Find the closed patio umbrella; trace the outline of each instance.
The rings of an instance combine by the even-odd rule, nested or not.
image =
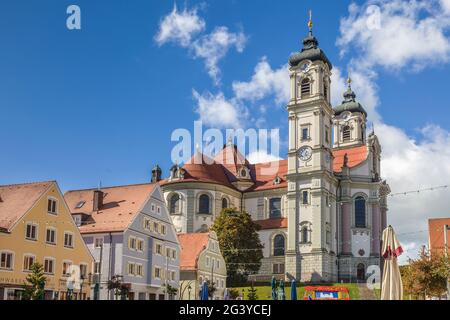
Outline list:
[[[297,281],[293,280],[291,282],[291,300],[297,300],[297,295],[296,282]]]
[[[383,232],[382,237],[382,247],[381,254],[384,258],[384,262],[381,289],[381,300],[403,300],[403,290],[401,276],[398,264],[397,258],[402,254],[403,250],[396,236],[392,226],[388,226]]]
[[[204,281],[202,286],[201,295],[201,300],[208,300],[209,296],[208,291],[208,283],[205,281]]]
[[[277,300],[277,295],[276,288],[277,286],[275,277],[272,277],[271,285],[272,291],[272,300]]]

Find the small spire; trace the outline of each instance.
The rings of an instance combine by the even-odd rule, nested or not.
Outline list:
[[[313,22],[312,21],[312,10],[309,10],[309,17],[308,26],[310,35],[312,35]]]
[[[348,68],[348,72],[347,83],[349,89],[351,89],[351,85],[352,81],[350,74],[350,68]]]

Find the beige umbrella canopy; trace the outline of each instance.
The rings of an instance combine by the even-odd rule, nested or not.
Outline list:
[[[403,252],[403,250],[396,236],[392,226],[388,226],[383,232],[382,237],[382,248],[381,253],[384,259],[383,273],[381,287],[381,300],[403,300],[403,289],[401,277],[397,259]]]

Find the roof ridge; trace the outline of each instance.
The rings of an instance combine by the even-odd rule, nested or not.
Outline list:
[[[89,191],[91,190],[100,190],[109,189],[127,187],[136,186],[151,185],[155,185],[159,183],[157,182],[149,182],[145,183],[139,183],[123,185],[117,185],[105,187],[102,186],[100,189],[98,188],[94,188],[78,189],[68,190],[63,194],[66,194],[70,192]]]
[[[20,183],[16,183],[10,184],[0,185],[0,187],[7,187],[22,186],[35,185],[40,184],[55,183],[58,181],[54,180],[49,180],[47,181],[38,181],[32,182]]]

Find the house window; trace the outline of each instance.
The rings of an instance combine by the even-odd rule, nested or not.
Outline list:
[[[94,273],[96,274],[100,274],[101,268],[100,262],[94,262]]]
[[[228,202],[229,201],[225,198],[223,198],[222,201],[222,209],[225,209],[229,207]]]
[[[285,267],[284,263],[274,263],[273,266],[273,274],[284,274]]]
[[[44,272],[47,274],[54,274],[54,263],[55,263],[54,259],[50,258],[45,258],[44,261]]]
[[[219,269],[220,267],[220,261],[218,260],[216,260],[216,269]]]
[[[62,269],[63,276],[69,276],[70,274],[72,263],[73,262],[68,261],[64,261],[63,264],[63,271]]]
[[[162,255],[163,253],[163,249],[162,245],[157,243],[156,245],[155,243],[155,250],[156,254]]]
[[[154,212],[155,212],[155,205],[153,204],[151,204],[151,211]]]
[[[158,206],[157,209],[157,213],[160,214],[161,212],[161,207]]]
[[[161,272],[161,268],[157,267],[155,267],[154,270],[154,274],[156,279],[161,279],[162,274]]]
[[[309,241],[309,233],[310,233],[307,226],[303,226],[301,229],[301,243],[308,243]]]
[[[161,225],[161,234],[164,235],[166,234],[166,226],[165,225]]]
[[[87,265],[85,264],[81,264],[79,265],[80,269],[80,275],[81,279],[86,279],[87,277]]]
[[[13,269],[13,253],[9,252],[1,252],[0,263],[0,269],[4,269],[11,270]]]
[[[351,137],[351,131],[349,126],[344,126],[342,135],[344,143],[345,142],[350,141]]]
[[[159,224],[156,222],[154,222],[153,225],[153,231],[157,233],[159,233]]]
[[[128,263],[127,268],[128,274],[131,275],[135,275],[135,269],[136,265],[133,263]]]
[[[46,231],[46,243],[51,244],[56,244],[56,230],[52,228],[47,228]]]
[[[329,130],[327,126],[325,129],[325,140],[326,144],[329,144],[329,139],[330,141],[329,136]]]
[[[138,239],[140,240],[137,240],[137,250],[141,252],[145,251],[144,250],[144,241],[142,239]]]
[[[35,257],[32,255],[25,255],[24,258],[23,270],[26,271],[31,271],[31,266],[33,265],[35,261]]]
[[[64,246],[69,248],[73,248],[74,247],[73,240],[73,234],[66,232],[64,234]]]
[[[129,249],[136,250],[136,238],[135,238],[131,236],[130,235],[128,242]]]
[[[143,268],[142,264],[136,264],[136,274],[137,276],[141,276],[142,278],[143,274]]]
[[[273,244],[273,255],[276,256],[284,256],[285,254],[285,238],[283,235],[279,234],[274,237]]]
[[[180,197],[178,194],[174,194],[170,199],[169,207],[170,213],[171,214],[179,214],[180,212]]]
[[[49,198],[48,201],[48,213],[55,214],[57,214],[57,200],[52,198]]]
[[[104,238],[102,237],[97,237],[96,239],[95,237],[94,244],[95,248],[101,248],[103,246]]]
[[[360,228],[365,228],[366,226],[366,208],[365,199],[360,196],[355,199],[355,205],[354,203],[355,209],[355,227]]]
[[[309,195],[308,191],[304,190],[303,192],[302,190],[302,203],[303,205],[307,205],[309,202]]]
[[[172,259],[174,259],[174,261],[177,257],[177,251],[176,250],[172,250]]]
[[[146,218],[144,218],[143,221],[143,227],[145,230],[152,231],[151,224],[152,223],[150,219]]]
[[[29,222],[26,226],[26,239],[31,240],[37,240],[37,225],[30,223]]]
[[[311,83],[309,79],[307,78],[306,78],[302,80],[301,85],[301,98],[304,98],[309,96],[311,92]]]
[[[204,194],[199,197],[199,211],[197,211],[201,214],[210,214],[210,199],[208,195],[207,195]]]
[[[281,216],[281,198],[271,198],[269,201],[269,205],[270,209],[269,216],[271,218],[280,218]]]
[[[301,140],[304,141],[309,139],[309,131],[308,127],[303,127],[301,130]]]

